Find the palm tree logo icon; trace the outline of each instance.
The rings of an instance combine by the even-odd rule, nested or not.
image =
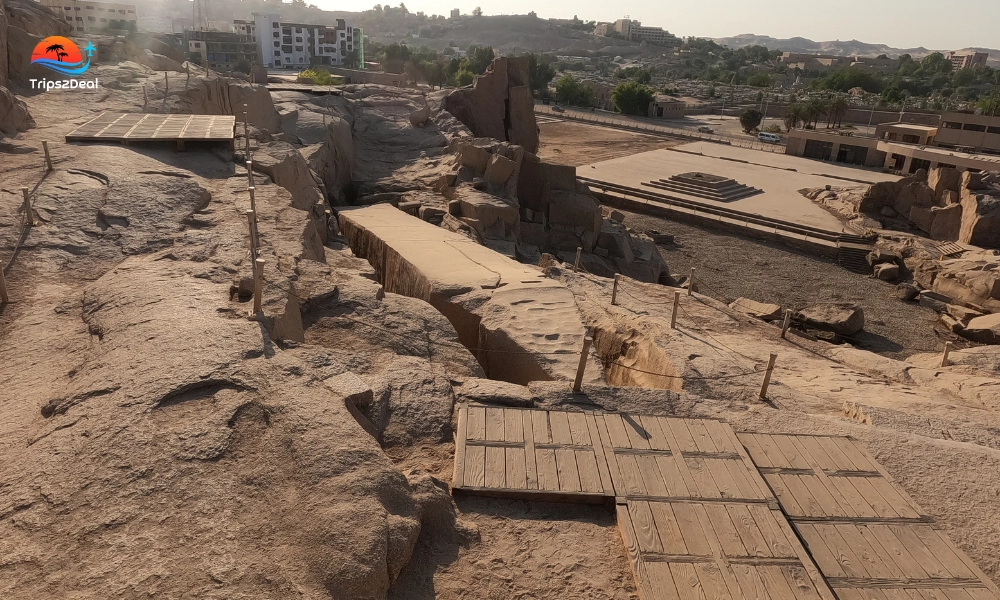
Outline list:
[[[63,57],[69,56],[67,53],[63,52],[65,49],[63,45],[59,44],[55,44],[48,46],[45,50],[46,54],[51,52],[56,54],[58,62],[62,62]]]

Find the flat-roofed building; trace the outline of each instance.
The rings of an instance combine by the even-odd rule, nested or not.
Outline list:
[[[945,54],[945,58],[951,62],[954,69],[970,68],[979,66],[984,68],[987,64],[989,54],[984,52],[966,51],[950,51]]]
[[[110,29],[131,30],[138,30],[136,5],[132,4],[110,3],[75,0],[41,0],[41,4],[45,5],[72,26],[77,33],[103,33]]]
[[[680,40],[676,36],[665,30],[660,27],[656,27],[642,26],[640,20],[620,19],[613,24],[613,31],[626,39],[636,41],[644,41],[655,44],[662,45],[680,45]]]
[[[649,106],[647,116],[656,118],[675,119],[683,119],[685,115],[686,102],[668,95],[656,95],[654,99]]]
[[[358,28],[351,27],[344,19],[337,19],[337,24],[332,26],[283,22],[279,15],[254,13],[254,22],[258,53],[261,62],[267,68],[305,68],[316,65],[341,66],[347,53],[358,51],[359,56],[363,57],[363,32]]]
[[[257,46],[252,36],[232,32],[214,31],[189,31],[184,33],[187,41],[189,55],[196,55],[200,57],[202,65],[222,71],[235,71],[240,67],[240,63],[246,63],[243,67],[252,66],[258,61]]]
[[[969,150],[979,153],[1000,155],[1000,115],[977,114],[970,111],[956,111],[943,113],[937,135],[935,145],[950,149]]]

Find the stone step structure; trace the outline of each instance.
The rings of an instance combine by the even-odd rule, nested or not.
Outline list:
[[[763,193],[763,190],[742,184],[730,178],[699,172],[689,172],[650,182],[643,182],[642,185],[686,195],[722,202],[729,202]]]

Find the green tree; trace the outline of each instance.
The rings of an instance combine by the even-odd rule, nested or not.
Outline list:
[[[476,17],[481,17],[483,13],[482,8],[478,6],[472,11],[472,15]]]
[[[467,70],[475,74],[483,74],[495,58],[494,50],[488,46],[480,46],[472,45],[467,52],[467,57],[463,62],[463,67]]]
[[[252,66],[250,62],[246,59],[242,59],[238,61],[238,62],[235,68],[236,71],[246,74],[250,74]]]
[[[342,61],[342,66],[349,69],[355,69],[360,68],[359,61],[360,63],[360,55],[358,50],[350,50],[344,53],[344,57]]]
[[[470,84],[474,81],[475,75],[469,71],[463,68],[456,72],[454,76],[455,85],[459,87],[465,86]]]
[[[591,87],[581,82],[571,75],[567,74],[560,78],[555,85],[557,101],[564,104],[588,107],[593,106],[593,91]]]
[[[616,86],[611,95],[611,100],[613,105],[618,112],[625,114],[643,116],[647,114],[649,109],[649,104],[653,101],[654,95],[652,90],[646,86],[636,81],[629,81]]]
[[[763,119],[763,116],[761,112],[755,109],[747,109],[740,116],[740,123],[742,128],[745,133],[750,133],[759,127]]]
[[[828,113],[828,122],[832,124],[834,127],[838,127],[842,124],[843,120],[846,116],[849,109],[849,104],[845,98],[841,97],[837,97],[830,102]]]
[[[798,127],[799,123],[804,120],[804,107],[799,104],[790,104],[786,109],[783,119],[786,130],[786,132],[790,132],[793,129]]]
[[[647,70],[642,70],[636,79],[637,83],[646,84],[650,83],[652,78],[651,74]]]
[[[550,63],[541,56],[531,53],[525,55],[527,59],[529,68],[529,78],[530,86],[533,91],[538,91],[547,90],[549,84],[556,74]]]
[[[755,87],[770,87],[772,84],[772,80],[770,76],[766,74],[762,73],[758,73],[751,76],[747,79],[747,85]]]

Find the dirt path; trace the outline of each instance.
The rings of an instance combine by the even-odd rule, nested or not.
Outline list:
[[[541,141],[538,155],[543,160],[573,166],[579,166],[662,148],[674,147],[683,141],[659,137],[566,121],[553,121],[546,117],[539,124]]]
[[[849,301],[858,303],[864,308],[866,320],[865,331],[857,336],[857,347],[898,359],[920,352],[939,352],[944,341],[955,339],[936,328],[936,313],[913,303],[904,303],[895,298],[895,285],[847,271],[830,260],[802,253],[785,246],[747,239],[654,217],[623,211],[627,213],[625,224],[639,231],[655,230],[676,235],[676,244],[658,246],[672,273],[685,275],[695,266],[699,291],[728,303],[738,297],[794,308],[806,303]]]

